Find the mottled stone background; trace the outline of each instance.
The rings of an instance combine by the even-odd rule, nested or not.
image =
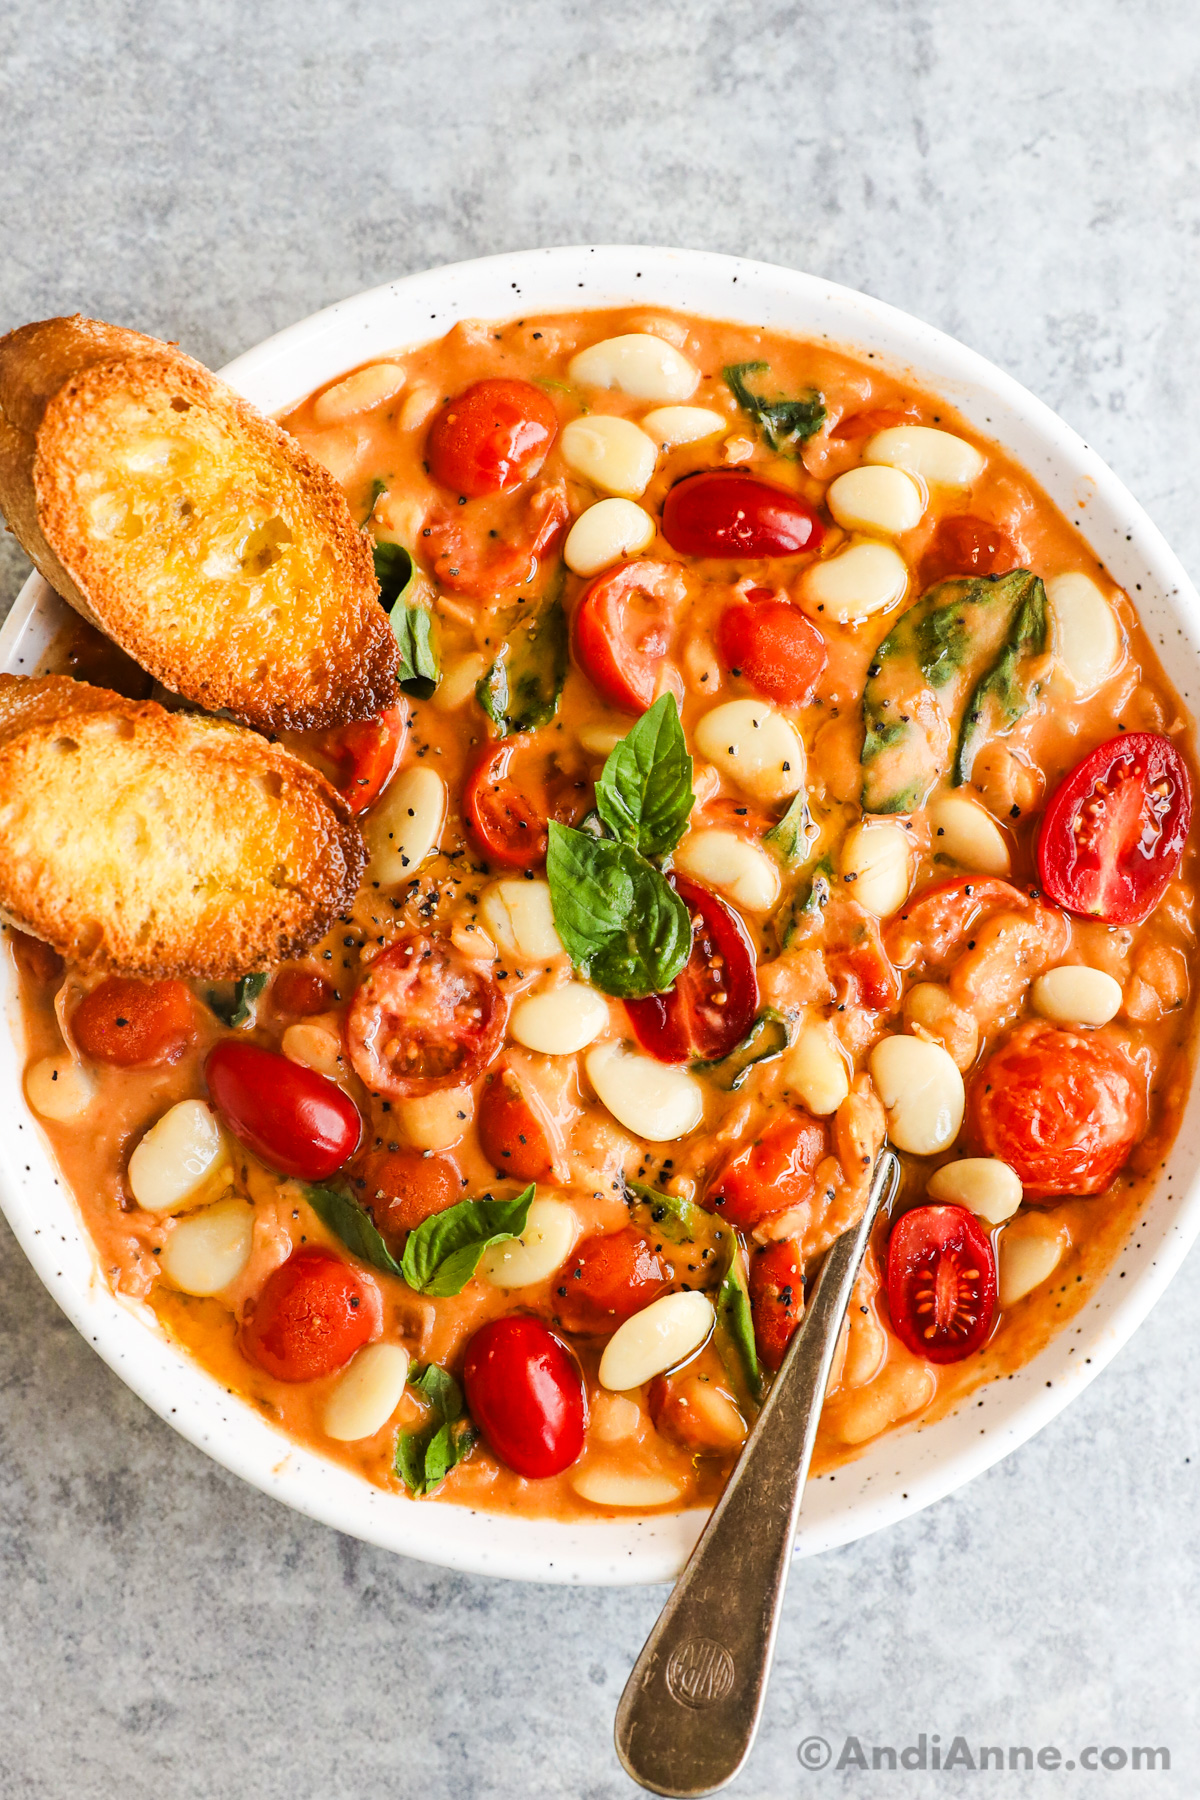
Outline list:
[[[420,3],[11,0],[0,11],[0,328],[75,308],[162,334],[216,364],[318,306],[392,276],[487,251],[576,241],[661,242],[745,253],[838,278],[928,318],[991,357],[1055,406],[1097,446],[1200,575],[1195,457],[1200,398],[1196,273],[1200,26],[1190,1],[858,0],[853,5],[465,0]],[[651,1591],[567,1592],[450,1576],[347,1541],[257,1496],[176,1437],[121,1386],[59,1315],[0,1226],[0,1795],[3,1800],[287,1800],[371,1795],[607,1800],[632,1793],[609,1748],[613,1705],[662,1595]],[[1195,1796],[1200,1790],[1196,1598],[1199,1347],[1194,1257],[1146,1328],[1068,1414],[987,1477],[903,1526],[796,1570],[762,1739],[736,1791],[751,1800],[840,1793],[917,1800],[944,1793]],[[804,1773],[796,1747],[810,1733],[902,1746],[923,1731],[980,1743],[1170,1745],[1171,1773],[984,1775]],[[15,595],[26,565],[11,545],[0,552],[0,598]]]

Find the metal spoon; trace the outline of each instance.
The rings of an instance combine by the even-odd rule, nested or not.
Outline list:
[[[689,1800],[719,1791],[741,1770],[752,1747],[763,1708],[802,1495],[837,1339],[874,1220],[894,1191],[900,1168],[894,1154],[885,1148],[877,1159],[866,1209],[860,1221],[834,1241],[822,1264],[808,1307],[733,1474],[630,1675],[617,1710],[614,1742],[623,1768],[637,1783],[654,1793]]]

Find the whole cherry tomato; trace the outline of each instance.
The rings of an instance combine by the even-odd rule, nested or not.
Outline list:
[[[1016,545],[999,525],[965,513],[945,518],[938,525],[921,559],[919,577],[921,588],[928,588],[950,577],[988,575],[1008,571],[1017,565]]]
[[[962,1206],[925,1204],[903,1214],[892,1229],[887,1253],[887,1294],[892,1326],[902,1343],[916,1355],[937,1364],[956,1363],[975,1351],[987,1340],[994,1319],[997,1287],[995,1261],[990,1242],[973,1215]]]
[[[675,874],[669,880],[692,916],[693,938],[690,959],[669,991],[624,1003],[635,1035],[644,1048],[662,1062],[715,1061],[729,1054],[746,1035],[757,1011],[759,996],[754,947],[738,914],[715,894]]]
[[[496,1459],[527,1479],[545,1479],[561,1473],[577,1459],[583,1448],[587,1419],[586,1392],[581,1371],[568,1346],[540,1320],[530,1315],[508,1314],[481,1326],[468,1345],[463,1373],[464,1392],[471,1415]]]
[[[522,1084],[514,1070],[504,1065],[486,1075],[478,1106],[477,1129],[483,1154],[499,1174],[524,1182],[547,1180],[553,1172],[550,1125],[539,1099]]]
[[[558,1322],[568,1331],[582,1336],[608,1333],[651,1302],[671,1282],[670,1270],[641,1232],[631,1225],[614,1232],[593,1236],[579,1246],[552,1282],[554,1306]]]
[[[336,1000],[336,993],[332,984],[318,972],[301,967],[291,966],[279,970],[271,980],[270,997],[273,1007],[279,1014],[297,1017],[308,1017],[328,1010]]]
[[[464,1197],[464,1181],[457,1162],[446,1153],[424,1155],[417,1151],[385,1147],[372,1152],[363,1163],[361,1174],[354,1182],[356,1192],[392,1249],[399,1251],[408,1232],[420,1225],[425,1219],[452,1206]]]
[[[71,1031],[80,1053],[90,1060],[125,1067],[176,1062],[193,1039],[195,1026],[194,1000],[189,989],[180,981],[145,982],[115,977],[104,980],[84,997],[71,1016]]]
[[[799,1325],[804,1305],[804,1279],[798,1241],[780,1240],[753,1254],[749,1270],[749,1290],[757,1351],[763,1364],[772,1371],[778,1371],[791,1339]]]
[[[750,1231],[767,1216],[805,1204],[815,1191],[815,1168],[828,1151],[828,1133],[825,1125],[798,1107],[788,1109],[722,1168],[703,1197],[703,1206],[740,1230]]]
[[[670,546],[683,555],[743,559],[792,556],[818,550],[825,532],[814,508],[797,494],[738,471],[708,470],[684,478],[669,491],[663,509],[662,532]]]
[[[1145,1079],[1117,1044],[1101,1033],[1060,1030],[1037,1020],[1018,1027],[977,1072],[969,1090],[968,1135],[978,1152],[1007,1161],[1021,1178],[1026,1199],[1098,1194],[1108,1187],[1144,1130],[1146,1118]]]
[[[436,480],[460,494],[473,497],[510,491],[538,473],[556,437],[557,420],[553,405],[543,391],[527,382],[506,378],[490,378],[476,382],[446,404],[430,426],[427,444],[428,467]]]
[[[302,1247],[268,1277],[242,1327],[240,1341],[243,1355],[280,1381],[297,1382],[320,1379],[343,1367],[359,1349],[379,1334],[382,1324],[382,1301],[375,1281],[321,1246]]]
[[[575,659],[601,696],[618,709],[641,714],[653,703],[671,644],[677,616],[686,598],[685,580],[677,566],[650,561],[636,561],[599,575],[582,594],[573,616],[572,643]]]
[[[1114,924],[1139,924],[1154,911],[1178,868],[1189,828],[1192,808],[1191,781],[1186,764],[1172,741],[1157,732],[1122,733],[1095,748],[1063,781],[1048,804],[1039,835],[1037,853],[1039,875],[1046,892],[1064,908]]]
[[[225,1126],[267,1166],[281,1173],[317,1183],[341,1168],[359,1146],[363,1124],[355,1103],[330,1079],[305,1066],[255,1044],[225,1038],[212,1049],[205,1064],[205,1077],[213,1103]]]
[[[354,996],[347,1020],[347,1037],[352,1065],[369,1090],[388,1099],[413,1097],[472,1082],[494,1058],[503,1040],[507,1009],[499,986],[442,937],[415,933],[394,943],[371,963]]]
[[[396,772],[404,749],[409,723],[409,710],[402,702],[373,718],[317,734],[313,741],[315,750],[334,764],[334,781],[354,814],[361,813],[379,797]]]
[[[825,641],[817,627],[791,602],[778,596],[755,598],[756,589],[745,600],[725,608],[718,626],[718,648],[724,665],[733,675],[742,677],[762,695],[796,707],[808,701],[826,666],[827,656]]]

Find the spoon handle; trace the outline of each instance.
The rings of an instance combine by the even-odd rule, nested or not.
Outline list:
[[[710,1794],[725,1786],[742,1767],[752,1747],[763,1707],[800,1505],[837,1338],[875,1217],[894,1186],[899,1164],[887,1149],[877,1161],[863,1219],[834,1242],[824,1259],[808,1307],[735,1470],[630,1675],[617,1710],[614,1742],[623,1768],[642,1788],[681,1800]]]

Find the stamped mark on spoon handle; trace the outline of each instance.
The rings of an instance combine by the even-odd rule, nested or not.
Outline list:
[[[837,1338],[875,1217],[894,1187],[899,1168],[894,1154],[884,1149],[877,1162],[866,1209],[860,1222],[838,1238],[826,1255],[806,1311],[732,1477],[633,1668],[617,1710],[615,1740],[622,1767],[645,1789],[681,1800],[714,1793],[737,1775],[752,1747],[764,1701],[800,1505]]]

